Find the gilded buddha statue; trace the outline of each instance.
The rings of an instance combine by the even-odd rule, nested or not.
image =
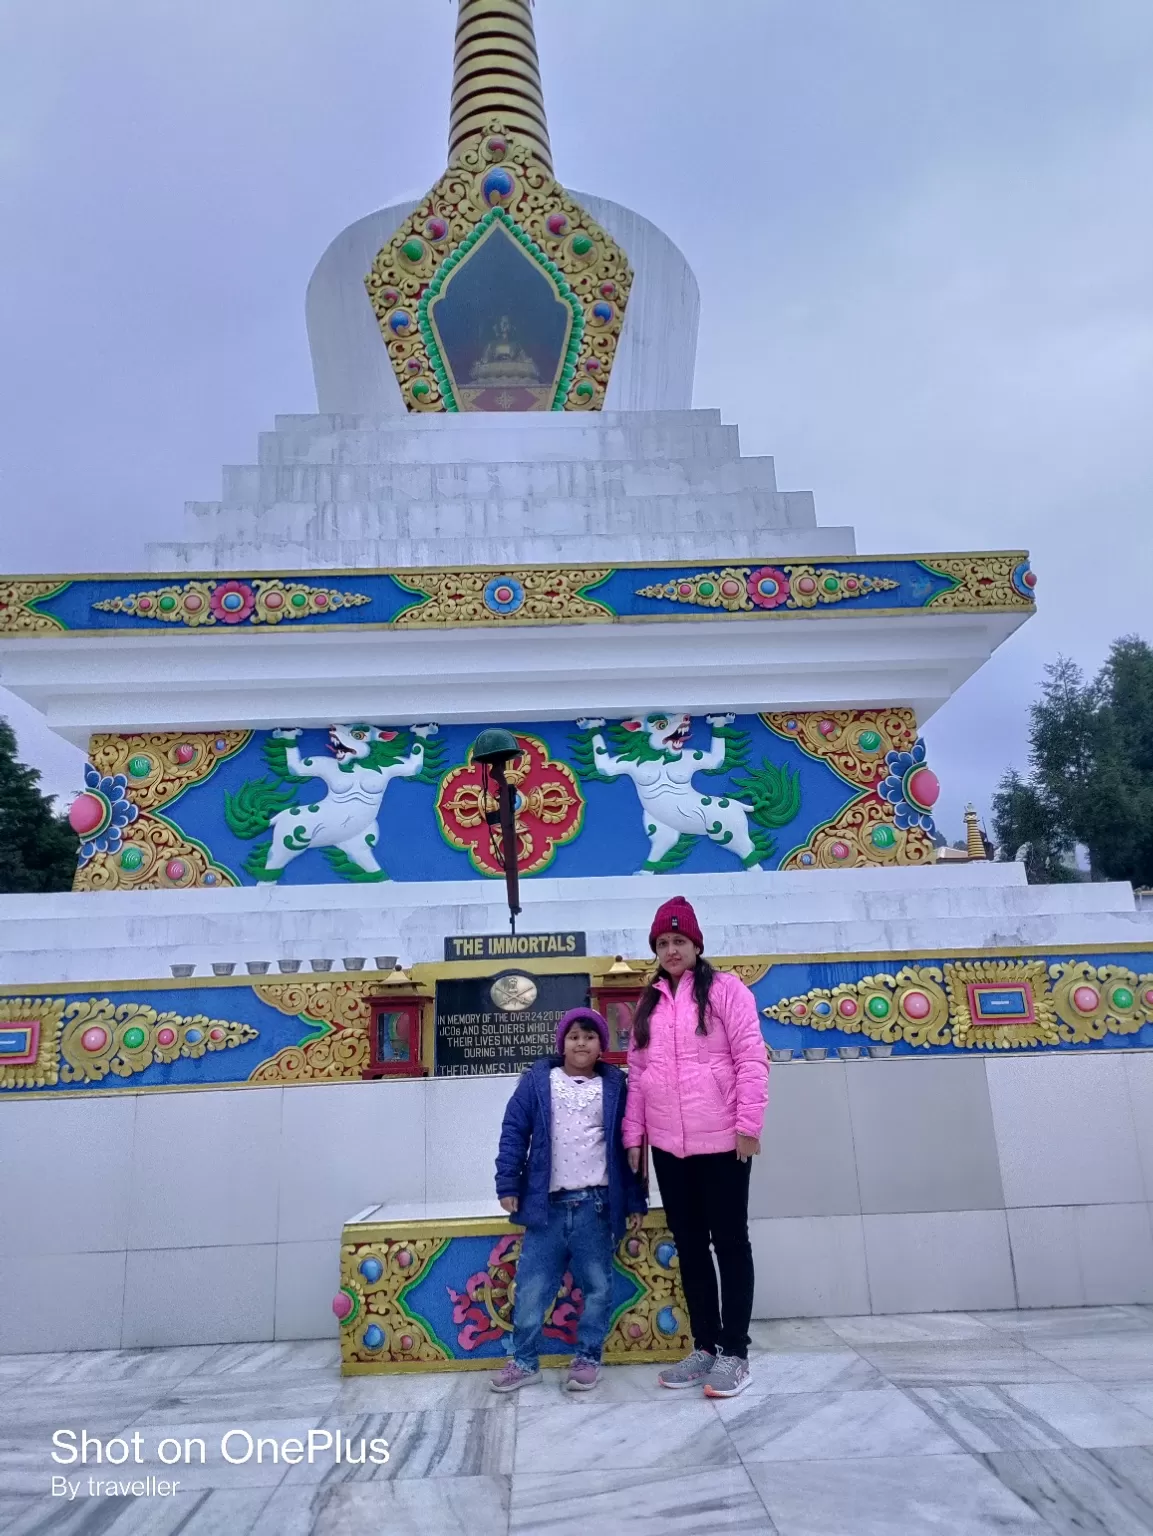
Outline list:
[[[501,315],[493,326],[492,335],[481,356],[471,369],[469,383],[476,387],[508,386],[533,387],[540,385],[539,371],[532,358],[516,341],[509,315]]]

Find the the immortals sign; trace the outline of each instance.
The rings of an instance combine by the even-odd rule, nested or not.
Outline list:
[[[445,937],[445,961],[508,959],[521,959],[583,957],[586,953],[586,935],[582,932],[565,931],[535,934],[504,934],[472,935]]]
[[[509,969],[488,977],[439,981],[436,993],[436,1074],[455,1076],[517,1073],[539,1057],[555,1050],[556,1023],[568,1009],[589,1004],[589,980],[587,974],[534,975],[526,970]]]

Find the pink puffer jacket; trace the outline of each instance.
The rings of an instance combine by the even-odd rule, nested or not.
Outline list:
[[[650,1144],[679,1157],[735,1150],[737,1134],[760,1137],[768,1096],[768,1061],[753,994],[734,974],[718,971],[711,987],[705,1035],[697,1034],[698,1014],[690,972],[681,977],[675,997],[663,977],[657,984],[662,995],[650,1017],[650,1044],[643,1050],[630,1045],[628,1097],[623,1126],[625,1148],[639,1146],[646,1136]]]

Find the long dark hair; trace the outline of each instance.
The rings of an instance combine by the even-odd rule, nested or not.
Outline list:
[[[642,996],[635,1013],[632,1026],[632,1035],[635,1046],[639,1049],[647,1048],[650,1041],[650,1017],[661,995],[656,984],[661,978],[668,982],[671,990],[676,991],[672,979],[663,967],[659,967]],[[698,1023],[696,1034],[707,1034],[706,1017],[710,990],[716,971],[703,956],[698,956],[693,971],[693,992],[698,1011]]]

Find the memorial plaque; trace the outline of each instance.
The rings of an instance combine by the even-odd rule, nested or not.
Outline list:
[[[518,960],[522,962],[540,958],[564,958],[583,957],[586,953],[586,936],[583,932],[564,931],[552,933],[467,935],[446,937],[444,941],[444,957],[446,961],[479,960]]]
[[[589,977],[585,974],[536,975],[526,970],[507,970],[485,977],[439,981],[436,991],[435,1073],[438,1077],[518,1073],[539,1057],[554,1052],[556,1026],[561,1016],[571,1008],[589,1005]]]

